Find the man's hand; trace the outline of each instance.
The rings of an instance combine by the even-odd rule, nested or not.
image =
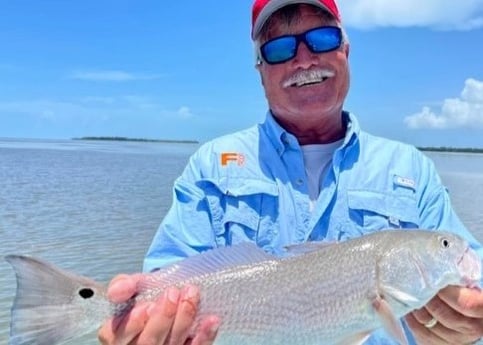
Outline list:
[[[418,344],[432,345],[441,344],[449,344],[453,345],[468,344],[472,344],[479,340],[483,335],[483,292],[478,289],[466,288],[451,286],[442,290],[424,307],[407,315],[406,320]]]
[[[191,339],[189,332],[196,315],[200,297],[198,288],[194,286],[186,286],[181,290],[174,288],[169,288],[155,302],[136,305],[128,314],[118,317],[111,318],[99,329],[98,338],[102,345],[140,345],[144,344],[157,345],[211,345],[214,341],[220,321],[218,317],[212,316],[206,318],[201,322],[196,334]],[[133,275],[119,275],[112,280],[108,289],[108,298],[115,303],[123,303],[136,294],[138,282],[143,278],[141,274]]]

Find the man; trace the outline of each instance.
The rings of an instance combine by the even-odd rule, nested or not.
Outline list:
[[[145,259],[145,271],[151,271],[181,258],[212,248],[251,240],[269,252],[280,253],[285,245],[316,240],[345,240],[386,228],[414,228],[449,229],[465,237],[482,254],[480,246],[464,227],[452,209],[448,195],[431,162],[413,147],[369,135],[361,130],[354,115],[342,110],[349,86],[349,44],[341,23],[341,18],[334,0],[256,0],[253,6],[252,38],[255,43],[258,69],[269,106],[265,122],[241,132],[216,139],[203,145],[191,158],[187,167],[175,184],[173,205],[160,227]],[[216,315],[205,318],[192,340],[187,338],[200,296],[196,287],[188,286],[182,290],[170,289],[156,303],[136,307],[126,319],[107,322],[98,334],[103,344],[211,344],[215,338],[217,327],[223,322]],[[473,289],[451,287],[442,291],[426,307],[407,316],[405,324],[415,338],[410,341],[422,344],[470,344],[483,336],[483,294]],[[111,299],[122,302],[134,294],[139,275],[115,277],[109,291]],[[383,331],[376,331],[366,343],[371,344],[394,344]]]

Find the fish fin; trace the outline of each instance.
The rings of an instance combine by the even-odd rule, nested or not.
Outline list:
[[[44,261],[31,257],[16,255],[5,256],[5,260],[11,264],[16,274],[17,286],[16,294],[11,311],[10,345],[25,345],[29,344],[44,345],[51,345],[60,344],[67,340],[76,338],[99,327],[100,323],[95,322],[97,316],[102,314],[101,306],[105,305],[110,314],[109,303],[105,297],[104,287],[91,280],[62,270]],[[87,309],[89,305],[94,308]]]
[[[329,247],[338,243],[338,242],[315,241],[310,241],[312,242],[308,242],[302,243],[286,246],[283,248],[285,249],[287,254],[295,256],[300,255],[306,254],[317,251]]]
[[[211,273],[217,272],[237,266],[248,265],[269,261],[273,261],[278,260],[275,256],[267,253],[262,249],[253,243],[249,242],[245,242],[233,246],[221,247],[203,252],[162,268],[146,276],[140,283],[138,290],[143,290],[155,287],[159,289],[200,276]]]
[[[383,293],[390,296],[399,302],[406,305],[411,306],[417,305],[422,301],[416,297],[412,295],[388,285],[384,285],[381,290],[385,292]]]
[[[371,303],[382,324],[384,328],[390,334],[402,345],[408,345],[408,341],[400,320],[395,316],[390,307],[389,303],[380,297],[378,297]]]
[[[333,345],[361,345],[369,338],[371,333],[369,332],[366,332],[358,334],[345,339]]]

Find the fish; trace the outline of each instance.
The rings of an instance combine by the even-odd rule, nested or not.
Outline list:
[[[249,242],[214,249],[187,258],[151,273],[144,273],[135,297],[124,303],[115,304],[106,299],[106,287],[90,279],[68,272],[40,259],[21,255],[9,255],[5,257],[16,273],[17,288],[11,312],[10,345],[60,345],[99,328],[109,317],[125,317],[135,304],[155,300],[169,286],[182,287],[187,284],[199,285],[201,298],[192,333],[205,315],[218,315],[221,320],[215,345],[264,344],[289,345],[344,345],[363,344],[373,331],[382,327],[401,344],[408,344],[400,319],[410,312],[423,306],[443,288],[450,285],[478,288],[481,277],[481,259],[463,238],[449,232],[426,230],[383,230],[338,243],[312,242],[288,246],[284,255],[275,256]]]

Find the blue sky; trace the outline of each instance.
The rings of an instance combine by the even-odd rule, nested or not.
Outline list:
[[[250,21],[251,1],[133,1],[113,0],[97,1],[26,0],[3,2],[0,22],[0,137],[41,138],[69,138],[83,136],[120,136],[171,139],[193,139],[202,141],[247,127],[262,120],[266,110],[266,102],[254,64],[254,55],[250,38]],[[423,146],[483,147],[483,0],[404,0],[385,1],[365,0],[339,0],[339,6],[351,43],[351,89],[344,107],[357,115],[364,129],[375,134]]]

